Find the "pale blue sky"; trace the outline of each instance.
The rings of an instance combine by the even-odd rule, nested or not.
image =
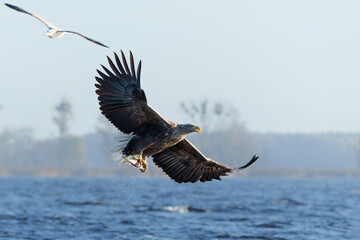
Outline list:
[[[335,131],[360,132],[360,17],[360,1],[354,1],[199,1],[84,1],[35,1],[21,0],[8,2],[42,16],[58,27],[81,32],[110,46],[110,50],[103,48],[76,36],[69,35],[59,39],[50,39],[44,35],[47,28],[35,19],[1,5],[0,14],[1,41],[0,48],[0,103],[4,106],[0,114],[0,131],[5,128],[32,127],[39,138],[58,134],[52,120],[54,105],[63,97],[67,97],[73,105],[75,118],[71,125],[71,133],[80,134],[94,131],[99,114],[97,98],[94,92],[94,77],[100,64],[107,65],[106,56],[120,49],[133,51],[135,59],[143,61],[142,84],[150,104],[169,120],[182,123],[186,118],[179,112],[179,101],[198,101],[204,98],[222,101],[237,108],[250,131],[265,132],[322,132]]]

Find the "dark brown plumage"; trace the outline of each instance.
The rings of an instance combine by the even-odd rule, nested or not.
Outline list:
[[[141,60],[136,71],[132,54],[130,51],[130,68],[128,65],[125,56],[121,50],[122,64],[116,52],[114,53],[116,66],[108,56],[107,58],[112,72],[104,66],[101,66],[106,74],[98,70],[100,77],[96,77],[98,84],[95,84],[101,111],[124,135],[119,142],[119,152],[115,159],[123,159],[128,162],[146,172],[147,167],[146,158],[152,157],[155,164],[161,168],[171,178],[178,183],[195,182],[199,181],[204,182],[214,179],[221,180],[220,177],[237,170],[246,168],[252,164],[259,158],[255,155],[247,164],[239,168],[233,168],[217,162],[205,157],[202,153],[185,138],[190,132],[200,132],[200,128],[190,124],[177,124],[166,120],[150,106],[147,103],[145,92],[141,89],[140,82]]]
[[[162,168],[165,173],[171,178],[177,182],[181,183],[184,182],[191,182],[193,183],[199,180],[202,182],[209,181],[213,179],[221,180],[219,176],[225,176],[233,171],[246,168],[256,161],[258,157],[254,156],[249,163],[239,168],[233,168],[217,162],[205,157],[201,152],[186,139],[185,139],[173,146],[163,150],[163,151],[153,156],[153,160],[156,165]]]

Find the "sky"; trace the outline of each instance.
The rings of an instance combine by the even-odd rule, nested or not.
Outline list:
[[[55,105],[63,98],[67,98],[72,104],[74,115],[69,131],[74,134],[94,133],[99,122],[100,113],[94,87],[96,70],[102,64],[107,66],[106,56],[122,50],[127,54],[130,49],[133,53],[136,61],[142,60],[142,86],[146,93],[149,104],[169,120],[177,122],[190,121],[180,112],[179,102],[198,102],[204,99],[222,102],[237,109],[249,130],[256,132],[303,133],[340,132],[360,132],[360,24],[360,1],[280,1],[234,0],[220,1],[202,0],[194,1],[142,0],[104,1],[24,0],[8,2],[37,14],[59,27],[81,32],[109,46],[108,50],[75,35],[68,35],[58,39],[51,39],[43,35],[47,29],[42,23],[28,15],[14,11],[4,5],[0,5],[0,27],[1,31],[0,58],[0,106],[0,131],[6,129],[32,128],[38,138],[57,135],[57,130],[53,120]]]

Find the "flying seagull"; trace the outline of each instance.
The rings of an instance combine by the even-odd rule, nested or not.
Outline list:
[[[121,50],[122,64],[116,52],[114,54],[117,67],[108,56],[107,59],[112,71],[101,65],[105,73],[97,70],[100,77],[95,77],[98,83],[95,84],[101,111],[109,121],[121,131],[120,136],[118,138],[118,145],[113,156],[114,160],[123,163],[128,162],[143,172],[147,170],[148,166],[146,161],[148,157],[153,157],[154,163],[164,171],[171,178],[178,183],[197,182],[199,179],[201,182],[210,181],[214,179],[221,180],[219,176],[225,176],[229,173],[238,170],[247,168],[259,158],[256,155],[244,166],[237,168],[233,168],[210,159],[206,157],[191,143],[185,138],[189,133],[196,132],[200,133],[200,127],[190,124],[178,124],[165,120],[158,112],[148,105],[144,90],[140,86],[141,61],[139,63],[136,71],[133,56],[130,50],[130,68],[128,65],[125,56]]]
[[[15,10],[29,15],[36,18],[37,19],[43,23],[48,27],[48,31],[44,34],[50,38],[59,38],[67,34],[76,34],[94,43],[107,48],[109,47],[95,40],[90,38],[85,35],[78,32],[68,30],[64,30],[57,27],[52,24],[36,14],[31,13],[19,7],[6,3],[5,4],[5,5]]]

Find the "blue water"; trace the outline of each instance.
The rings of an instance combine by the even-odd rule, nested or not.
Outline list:
[[[360,180],[341,180],[337,179],[325,180],[259,179],[226,179],[222,181],[194,184],[177,184],[168,179],[145,179],[61,178],[57,179],[39,178],[0,178],[0,239],[318,239],[360,239]]]

